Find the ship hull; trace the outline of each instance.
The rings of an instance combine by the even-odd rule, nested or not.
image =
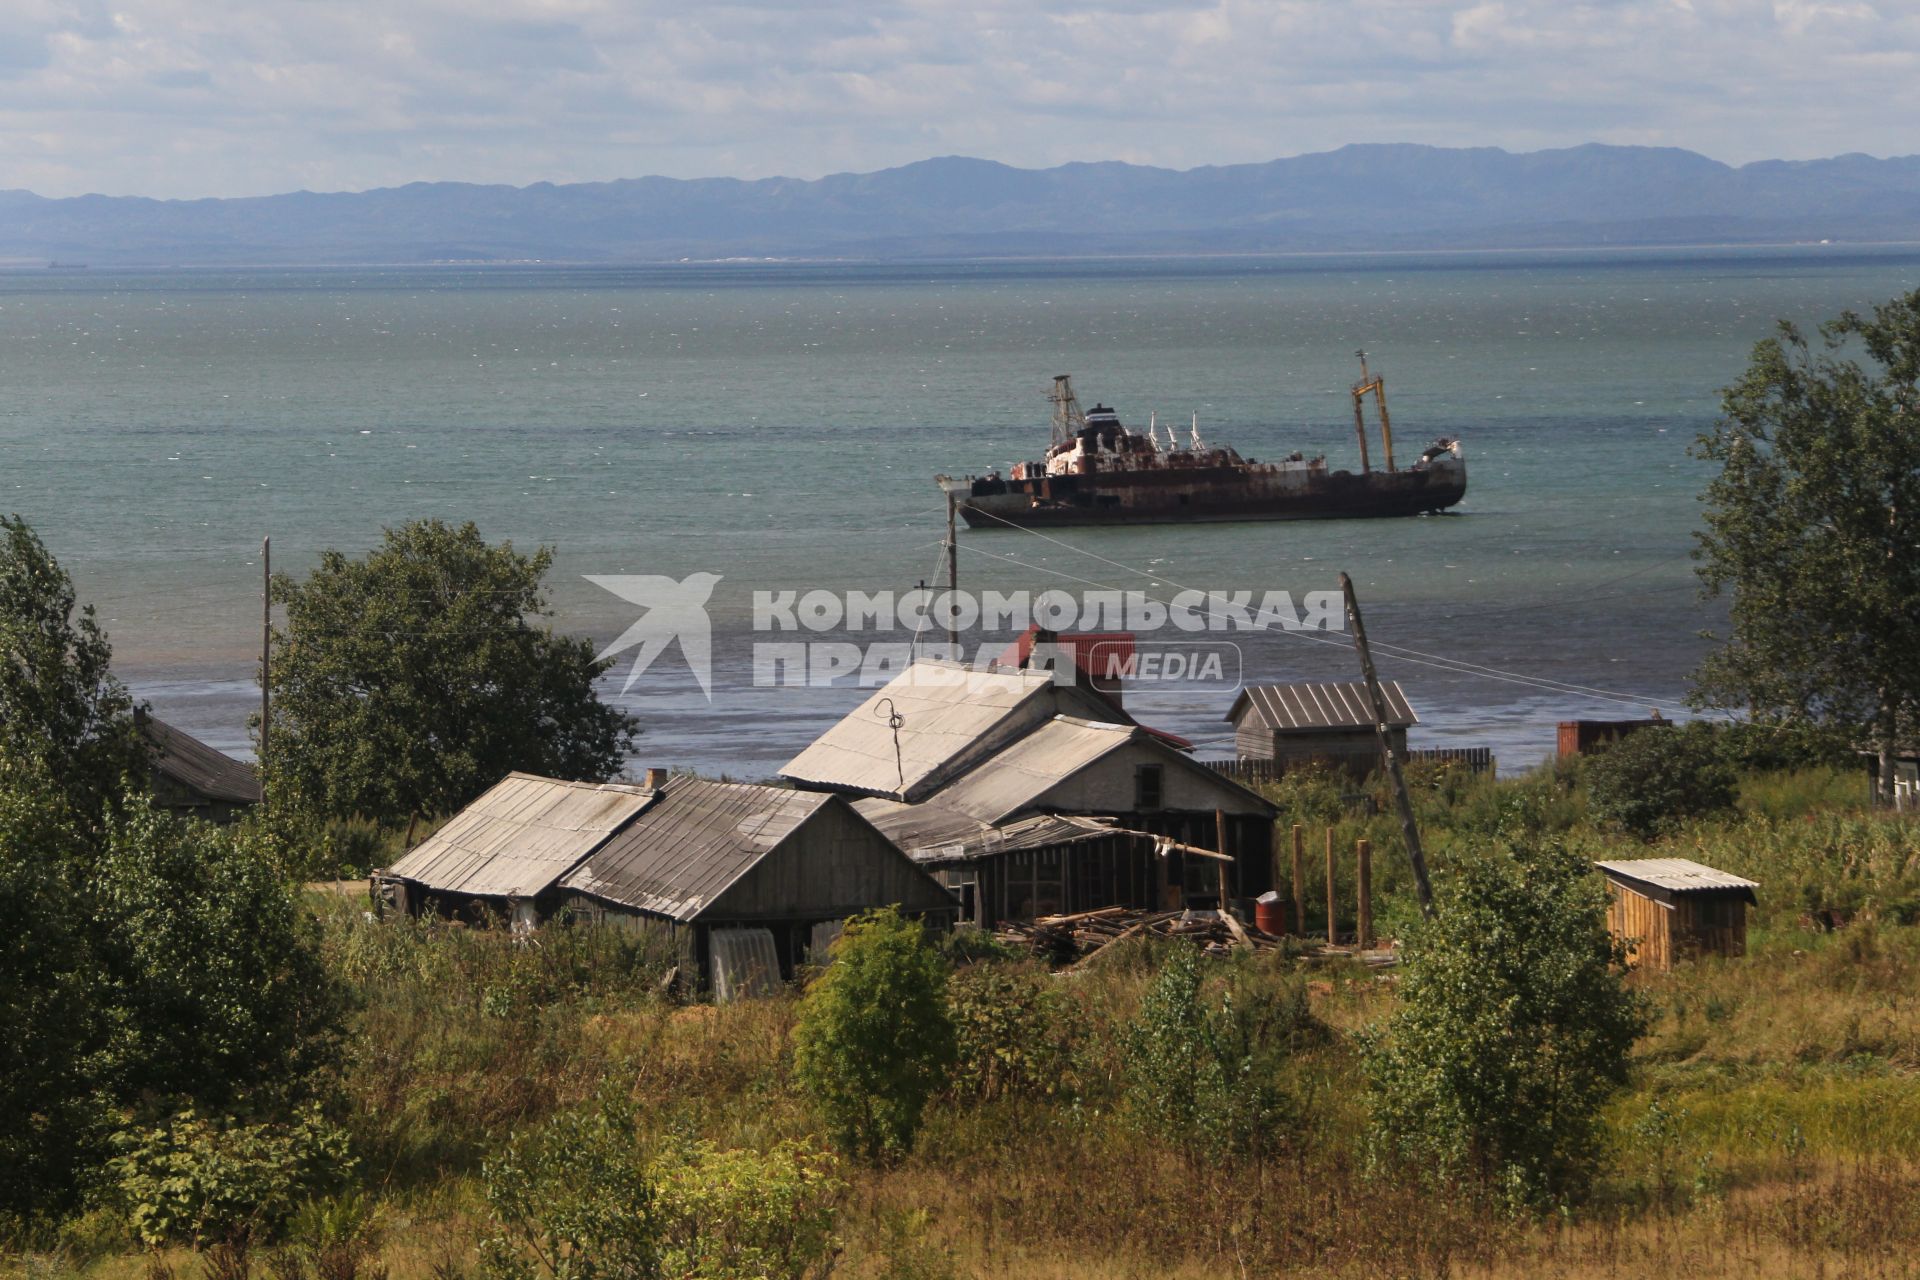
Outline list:
[[[1364,474],[1321,470],[1254,471],[1231,468],[1192,469],[1019,480],[977,479],[958,501],[958,512],[972,529],[1087,525],[1171,524],[1287,520],[1403,517],[1445,510],[1461,502],[1467,489],[1464,459],[1443,457],[1422,468]]]

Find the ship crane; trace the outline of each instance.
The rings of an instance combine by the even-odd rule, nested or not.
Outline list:
[[[1070,375],[1056,375],[1047,397],[1054,406],[1051,445],[1058,446],[1070,444],[1087,425],[1086,417],[1079,404],[1071,384]]]
[[[1363,474],[1370,472],[1364,405],[1366,395],[1373,394],[1379,412],[1386,469],[1390,473],[1396,470],[1393,459],[1391,429],[1384,388],[1384,378],[1370,374],[1364,349],[1355,352],[1361,364],[1361,380],[1353,385],[1352,392],[1356,428]]]

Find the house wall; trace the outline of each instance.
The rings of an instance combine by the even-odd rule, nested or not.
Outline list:
[[[1608,927],[1614,934],[1629,941],[1628,966],[1664,973],[1680,960],[1707,954],[1737,957],[1746,954],[1746,901],[1738,894],[1689,893],[1678,895],[1670,907],[1625,887],[1609,882]]]
[[[1609,882],[1608,928],[1611,932],[1626,942],[1628,966],[1663,973],[1671,968],[1673,960],[1672,929],[1672,911],[1659,903],[1631,890]]]
[[[955,898],[842,802],[824,806],[698,914],[702,922],[835,919],[864,910],[898,904],[907,914],[956,911]]]

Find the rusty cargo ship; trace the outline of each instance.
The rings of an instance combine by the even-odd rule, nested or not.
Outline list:
[[[1144,432],[1124,427],[1116,411],[1103,404],[1082,412],[1067,374],[1056,377],[1049,398],[1054,405],[1053,438],[1043,461],[1016,464],[1005,477],[997,473],[946,485],[962,518],[973,528],[1357,518],[1404,516],[1443,511],[1462,501],[1466,490],[1466,466],[1459,440],[1442,437],[1406,466],[1396,466],[1383,379],[1370,373],[1361,352],[1362,379],[1353,389],[1360,470],[1330,470],[1325,457],[1307,458],[1298,452],[1280,461],[1262,462],[1202,441],[1197,416],[1184,442],[1152,420]],[[1378,409],[1385,467],[1376,470],[1370,459],[1365,407],[1371,397]]]

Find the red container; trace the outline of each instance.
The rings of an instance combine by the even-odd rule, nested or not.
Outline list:
[[[1276,896],[1270,901],[1265,897],[1255,902],[1254,922],[1257,928],[1264,933],[1279,936],[1287,933],[1287,901]]]

